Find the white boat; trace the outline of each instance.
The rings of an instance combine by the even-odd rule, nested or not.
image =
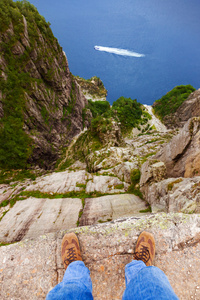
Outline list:
[[[98,46],[94,46],[95,51],[96,50],[100,50],[100,47]]]

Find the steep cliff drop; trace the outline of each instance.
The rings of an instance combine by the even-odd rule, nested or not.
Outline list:
[[[40,16],[36,8],[28,2],[16,2],[2,0],[0,3],[0,15],[1,19],[0,34],[0,135],[1,142],[0,147],[0,168],[25,168],[27,164],[36,165],[48,169],[52,167],[59,156],[61,149],[67,145],[75,135],[79,133],[83,128],[82,115],[82,109],[86,106],[87,102],[72,74],[70,73],[66,56],[50,28],[50,24],[46,22],[44,18]],[[87,120],[85,124],[87,127]]]

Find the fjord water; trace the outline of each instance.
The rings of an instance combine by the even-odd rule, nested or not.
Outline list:
[[[151,104],[177,85],[184,84],[191,84],[196,88],[200,88],[200,20],[199,16],[200,10],[200,0],[194,0],[80,0],[47,0],[29,0],[51,24],[53,32],[66,53],[68,59],[70,70],[74,75],[78,75],[87,79],[95,75],[101,78],[108,91],[107,99],[111,103],[121,96],[130,97],[144,104]],[[144,54],[139,57],[135,56],[119,55],[115,53],[94,50],[95,45],[108,48],[123,49],[134,53]]]

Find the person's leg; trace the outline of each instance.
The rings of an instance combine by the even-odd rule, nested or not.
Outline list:
[[[62,260],[66,270],[62,281],[49,292],[45,300],[53,300],[57,299],[62,300],[62,299],[79,300],[77,299],[84,300],[89,300],[93,299],[92,292],[92,284],[90,276],[90,272],[88,268],[84,264],[82,260],[78,239],[74,233],[70,233],[65,235],[62,242],[61,253],[62,251]]]
[[[158,268],[152,267],[152,263],[155,256],[155,241],[153,237],[150,233],[144,232],[139,236],[137,243],[134,258],[135,260],[125,266],[125,271],[126,289],[123,296],[123,300],[129,300],[134,299],[141,300],[166,299],[178,299],[173,290],[165,274]]]

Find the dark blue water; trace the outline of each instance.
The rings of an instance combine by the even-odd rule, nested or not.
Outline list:
[[[80,0],[30,0],[51,25],[54,34],[58,39],[68,58],[69,66],[72,73],[88,79],[95,75],[101,78],[108,91],[108,101],[111,103],[121,96],[131,97],[144,104],[151,104],[175,86],[182,84],[192,84],[196,89],[200,87],[200,13],[200,0],[194,0]],[[94,45],[127,49],[136,52],[145,54],[145,57],[126,57],[94,50]]]

